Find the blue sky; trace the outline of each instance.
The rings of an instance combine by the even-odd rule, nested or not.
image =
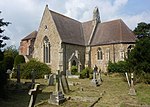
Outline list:
[[[95,6],[98,6],[100,13],[102,23],[103,22],[112,20],[117,19],[122,19],[129,27],[129,28],[133,30],[137,25],[137,23],[142,22],[150,23],[150,0],[0,0],[0,11],[2,11],[1,15],[0,13],[0,18],[4,18],[5,21],[8,21],[12,23],[12,24],[5,28],[5,34],[9,36],[11,40],[7,41],[8,46],[10,45],[14,45],[17,47],[19,46],[20,42],[21,39],[33,31],[38,29],[43,12],[46,5],[47,4],[48,4],[49,8],[55,11],[75,19],[80,21],[82,22],[93,19],[92,18],[92,13]]]

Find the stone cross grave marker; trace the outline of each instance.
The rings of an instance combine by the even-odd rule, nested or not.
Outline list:
[[[68,94],[70,90],[69,87],[67,79],[65,75],[62,75],[61,77],[60,84],[61,82],[61,86],[63,93],[67,94],[67,92]]]
[[[52,104],[59,105],[65,101],[66,99],[63,94],[61,90],[60,89],[60,71],[58,71],[58,75],[56,75],[56,88],[55,92],[51,92],[50,95],[50,100],[49,98],[48,103]]]
[[[49,86],[53,86],[54,84],[54,74],[50,74],[48,80],[48,84]]]
[[[28,107],[34,107],[34,106],[36,99],[37,95],[43,91],[38,88],[40,88],[40,84],[35,84],[34,89],[30,89],[28,94],[31,95],[30,101]]]
[[[134,90],[133,78],[133,73],[131,73],[131,83],[129,91],[130,96],[131,95],[136,95],[135,88]]]
[[[98,84],[101,85],[102,83],[101,72],[99,72],[97,82],[98,80]]]
[[[20,65],[18,63],[17,70],[17,83],[20,83]]]
[[[93,72],[93,78],[91,82],[92,82],[92,85],[97,86],[99,85],[97,79],[96,80],[96,75],[97,69],[98,69],[96,65],[95,66]]]

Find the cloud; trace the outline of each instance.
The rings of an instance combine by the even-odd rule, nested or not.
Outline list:
[[[57,12],[68,16],[78,20],[83,21],[91,20],[93,15],[93,10],[96,5],[99,9],[102,22],[103,22],[115,19],[123,19],[123,20],[132,30],[139,22],[143,21],[146,22],[150,22],[150,13],[149,8],[147,11],[143,11],[135,14],[128,14],[126,11],[132,11],[127,9],[122,13],[120,12],[125,8],[127,8],[129,0],[12,0],[0,0],[0,8],[2,12],[0,16],[4,18],[4,21],[10,21],[12,24],[7,27],[6,30],[5,34],[7,34],[11,39],[11,41],[8,41],[8,45],[12,45],[13,44],[17,46],[18,48],[21,39],[25,36],[27,35],[34,30],[37,30],[39,26],[42,15],[46,4],[48,4],[50,9],[51,9]]]

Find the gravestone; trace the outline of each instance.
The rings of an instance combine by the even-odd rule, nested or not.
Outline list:
[[[101,72],[99,72],[97,82],[98,80],[98,84],[101,85],[102,83]]]
[[[48,80],[48,84],[49,86],[53,86],[54,84],[54,74],[50,74]]]
[[[34,89],[30,89],[28,94],[31,95],[30,101],[28,107],[34,107],[34,106],[36,99],[37,95],[43,91],[38,88],[40,88],[40,84],[35,84]]]
[[[133,73],[131,73],[131,82],[129,92],[130,95],[136,95],[135,88],[134,90],[133,78]]]
[[[130,84],[127,72],[125,73],[128,84],[129,88],[130,86]]]
[[[69,87],[67,79],[65,75],[62,75],[61,78],[61,82],[60,80],[61,84],[60,83],[63,93],[65,94],[69,93],[70,90]]]
[[[10,80],[12,76],[12,72],[9,68],[6,73],[8,74],[9,78]]]
[[[20,65],[18,65],[17,68],[17,83],[20,83]]]
[[[56,88],[55,92],[51,92],[50,95],[50,100],[49,98],[48,103],[52,104],[59,105],[65,101],[66,99],[63,94],[61,90],[60,89],[60,73],[58,70],[58,75],[56,75]]]
[[[31,72],[32,82],[33,85],[35,82],[35,71],[33,69]]]
[[[96,71],[94,67],[93,76],[93,78],[91,82],[93,84],[91,85],[98,86],[99,85],[97,79],[96,80],[96,75],[97,69]]]

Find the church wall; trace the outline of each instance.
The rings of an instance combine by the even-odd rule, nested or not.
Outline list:
[[[91,67],[94,67],[95,63],[98,67],[99,68],[100,68],[102,72],[107,72],[108,61],[109,62],[110,61],[114,63],[114,62],[123,61],[126,56],[127,58],[127,50],[128,46],[132,45],[134,44],[110,44],[112,45],[107,45],[95,46],[91,47]],[[101,48],[102,52],[102,60],[98,60],[97,57],[97,51],[99,47]]]
[[[28,48],[30,45],[30,40],[23,40],[25,41],[21,41],[20,44],[19,51],[19,55],[28,55]]]
[[[50,44],[50,63],[47,63],[48,67],[49,65],[51,69],[54,74],[58,69],[59,65],[59,51],[61,47],[61,42],[58,31],[57,30],[54,22],[48,8],[46,7],[43,15],[42,20],[40,24],[37,36],[34,47],[34,53],[33,57],[37,59],[42,62],[44,62],[43,49],[44,42],[43,41],[44,37],[47,36],[49,40]]]
[[[74,45],[70,44],[63,44],[64,52],[64,63],[66,64],[64,68],[66,68],[67,71],[69,68],[68,69],[69,65],[68,67],[69,63],[69,60],[72,54],[77,50],[79,53],[79,58],[82,65],[81,68],[83,68],[85,64],[85,46]]]

